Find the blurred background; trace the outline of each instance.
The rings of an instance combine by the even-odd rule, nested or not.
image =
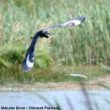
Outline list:
[[[103,78],[109,77],[110,69],[109,64],[110,66],[110,10],[110,4],[109,0],[89,0],[91,1],[83,0],[26,0],[0,0],[0,85],[9,82],[20,82],[24,83],[39,82],[74,82],[79,80],[79,78],[74,78],[69,76],[69,74],[74,73],[79,73],[88,77],[88,81],[95,80],[100,77]],[[22,62],[28,47],[31,41],[31,37],[39,30],[51,25],[54,25],[58,23],[62,23],[77,16],[85,16],[86,18],[85,22],[79,26],[68,28],[62,28],[56,29],[51,31],[49,39],[40,39],[37,45],[36,49],[36,53],[35,64],[33,70],[28,73],[24,73],[21,68]]]

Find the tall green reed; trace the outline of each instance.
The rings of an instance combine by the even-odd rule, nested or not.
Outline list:
[[[105,1],[97,0],[93,0],[89,1],[83,0],[82,1],[78,0],[55,0],[57,1],[43,0],[22,0],[24,1],[18,0],[7,0],[9,1],[3,0],[5,1],[0,1],[0,60],[0,68],[5,67],[4,71],[6,72],[8,67],[12,73],[12,67],[13,69],[13,73],[17,70],[19,74],[20,72],[20,68],[22,61],[22,60],[29,45],[31,40],[30,37],[34,35],[36,31],[48,26],[63,22],[74,17],[82,15],[86,17],[86,21],[81,25],[73,28],[64,28],[52,30],[50,35],[50,39],[47,40],[41,39],[37,45],[35,66],[38,70],[38,68],[44,69],[47,68],[51,65],[59,65],[57,64],[63,65],[90,64],[94,64],[101,63],[110,64],[109,62],[110,56],[109,54],[110,50],[110,30],[109,32],[110,25],[109,0],[103,0]],[[15,64],[19,65],[17,69]],[[36,72],[36,68],[35,71],[33,72]],[[43,43],[41,42],[44,41]]]

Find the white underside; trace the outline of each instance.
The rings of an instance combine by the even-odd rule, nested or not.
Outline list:
[[[29,59],[29,53],[26,60],[26,65],[30,68],[32,68],[34,64],[35,63],[30,62]]]
[[[63,26],[68,26],[77,25],[81,24],[81,21],[76,19],[69,21],[64,23],[64,24],[61,25]]]

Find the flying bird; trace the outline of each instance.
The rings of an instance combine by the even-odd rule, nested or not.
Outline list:
[[[79,16],[71,20],[65,22],[61,24],[59,24],[52,26],[47,27],[37,32],[32,38],[32,40],[29,47],[27,51],[24,59],[22,65],[22,67],[25,72],[29,72],[33,67],[34,66],[35,52],[35,47],[37,42],[39,38],[49,38],[49,32],[48,31],[52,29],[60,27],[64,27],[69,26],[70,27],[71,26],[75,26],[81,24],[85,19],[85,17],[83,16]]]

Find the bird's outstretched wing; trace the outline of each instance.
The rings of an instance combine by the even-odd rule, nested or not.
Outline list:
[[[75,26],[81,24],[83,21],[84,23],[85,17],[83,16],[79,16],[75,18],[74,18],[63,23],[52,26],[47,27],[42,30],[47,31],[48,31],[55,28],[59,27],[63,27],[70,26],[68,27],[72,26]]]
[[[36,41],[37,43],[38,38],[44,38],[42,37],[48,38],[49,36],[47,35],[49,35],[48,31],[55,28],[59,27],[74,26],[81,24],[85,19],[86,18],[82,16],[78,16],[80,17],[77,17],[71,20],[65,22],[61,24],[59,24],[52,26],[47,27],[42,30],[37,32],[32,39],[31,43],[28,49],[24,59],[23,62],[22,66],[24,71],[26,72],[30,71],[33,67],[34,63],[35,51]]]

